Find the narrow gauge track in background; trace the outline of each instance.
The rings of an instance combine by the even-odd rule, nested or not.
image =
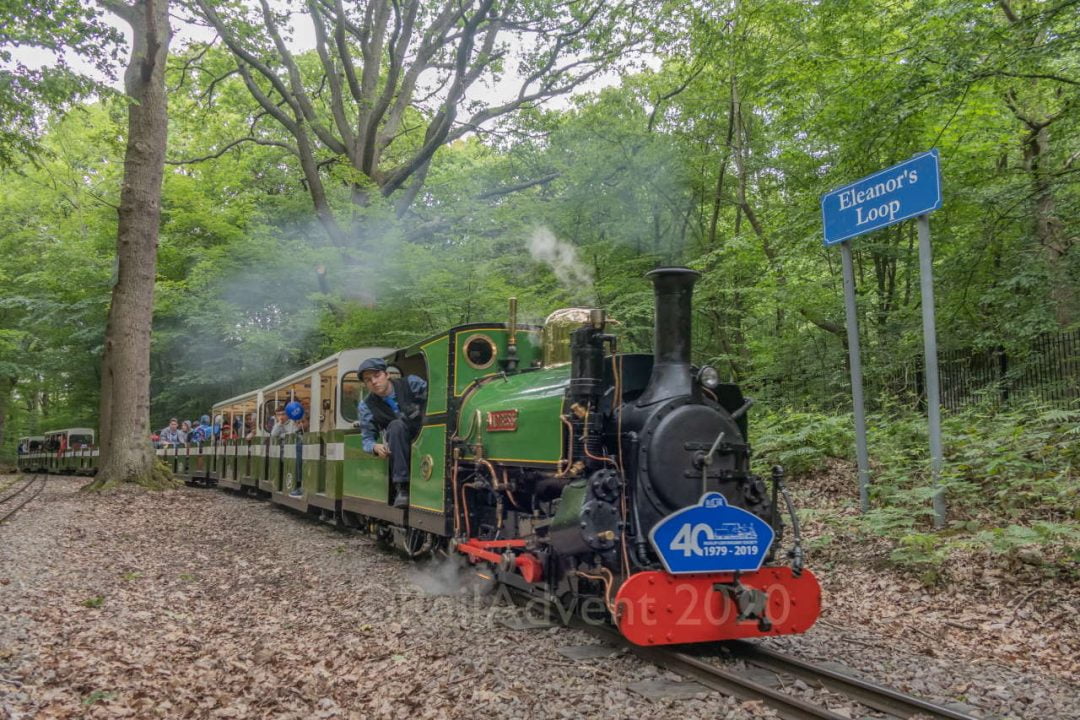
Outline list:
[[[927,717],[936,720],[979,720],[973,716],[902,692],[883,685],[845,674],[758,644],[745,641],[732,641],[699,647],[707,652],[724,647],[733,658],[783,676],[800,679],[813,689],[830,691],[844,696],[850,701],[893,718]],[[609,626],[587,622],[578,615],[572,615],[568,626],[587,631],[612,646],[626,650],[646,661],[669,670],[709,688],[744,701],[760,701],[777,711],[781,718],[793,720],[842,720],[846,718],[827,708],[756,681],[743,672],[723,667],[714,662],[666,647],[646,647],[633,644]],[[536,596],[511,589],[511,597],[522,602],[541,600]]]
[[[10,518],[20,509],[38,496],[45,487],[46,479],[45,475],[33,475],[26,478],[24,483],[18,488],[0,498],[0,523],[6,522]],[[36,489],[32,493],[24,497],[15,506],[7,507],[14,500],[33,485]],[[5,486],[5,490],[18,482],[17,480]]]

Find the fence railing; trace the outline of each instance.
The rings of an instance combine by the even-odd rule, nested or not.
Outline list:
[[[1033,400],[1052,405],[1065,405],[1080,401],[1080,330],[1048,334],[1035,338],[1021,348],[955,349],[939,353],[940,396],[945,410],[956,410],[975,402],[990,400],[1004,404],[1022,400]],[[759,393],[762,399],[821,408],[851,407],[850,386],[846,367],[812,370],[803,367],[799,377],[771,378],[750,383],[749,393]],[[925,409],[925,391],[924,358],[920,355],[899,364],[874,363],[865,359],[864,392],[870,409],[876,409],[889,402],[909,403]]]
[[[945,408],[954,410],[981,399],[993,398],[1005,404],[1015,399],[1032,399],[1048,404],[1067,404],[1080,399],[1080,330],[1039,336],[1021,349],[1009,351],[1002,347],[982,351],[958,350],[943,352],[939,359],[940,366],[942,403]],[[918,395],[922,397],[922,358],[918,358]]]

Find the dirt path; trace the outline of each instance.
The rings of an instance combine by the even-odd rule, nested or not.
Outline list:
[[[557,654],[558,647],[594,642],[582,633],[561,628],[514,633],[497,622],[510,608],[489,609],[456,596],[431,594],[416,586],[420,570],[359,536],[340,533],[260,502],[213,491],[187,489],[160,494],[125,493],[93,498],[77,494],[78,481],[52,478],[46,492],[0,529],[0,717],[330,718],[621,717],[753,717],[731,700],[712,694],[695,699],[650,701],[627,690],[627,684],[658,671],[625,655],[581,664]]]

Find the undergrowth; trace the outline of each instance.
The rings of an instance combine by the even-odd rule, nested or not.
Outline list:
[[[789,411],[756,415],[751,434],[760,471],[764,474],[771,463],[783,464],[804,502],[803,516],[829,530],[814,542],[824,547],[840,536],[880,538],[890,543],[889,561],[898,567],[915,570],[932,582],[945,561],[959,552],[987,553],[1077,576],[1080,563],[1080,410],[1028,405],[1006,409],[977,406],[943,416],[944,465],[941,478],[947,505],[947,527],[934,532],[926,414],[898,409],[867,416],[871,473],[870,512],[859,515],[852,415]],[[804,493],[800,484],[814,486],[814,492]]]

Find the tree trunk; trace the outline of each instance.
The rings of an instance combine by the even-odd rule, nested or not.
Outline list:
[[[149,438],[150,344],[163,171],[167,136],[167,120],[164,75],[170,37],[168,0],[139,0],[131,5],[107,2],[108,7],[130,24],[133,30],[133,50],[125,75],[125,91],[130,98],[128,132],[119,216],[117,248],[118,272],[109,309],[102,366],[99,475],[90,487],[96,489],[128,481],[157,487],[170,481],[167,472],[158,466]]]
[[[1050,140],[1049,121],[1035,125],[1029,122],[1029,132],[1024,142],[1023,154],[1024,168],[1030,174],[1034,204],[1033,222],[1034,238],[1046,264],[1051,285],[1050,297],[1058,323],[1066,328],[1072,321],[1073,289],[1069,281],[1066,265],[1066,256],[1068,252],[1068,238],[1064,231],[1064,224],[1058,216],[1051,176],[1045,167],[1045,157],[1048,153]]]

